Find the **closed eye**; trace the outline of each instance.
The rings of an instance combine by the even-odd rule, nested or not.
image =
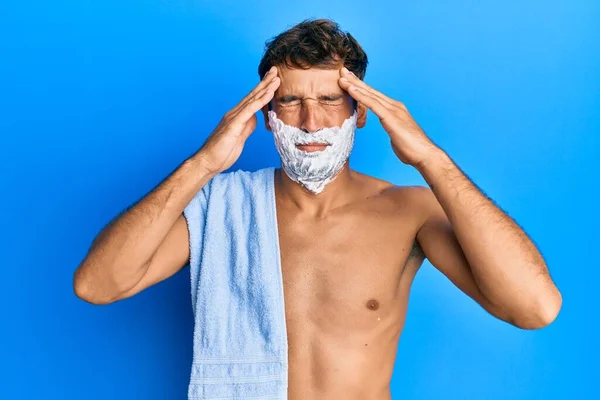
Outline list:
[[[336,96],[337,97],[324,97],[319,99],[319,101],[321,104],[330,105],[339,105],[343,104],[343,97],[339,96],[340,97]]]
[[[323,95],[318,98],[318,102],[323,105],[336,106],[343,105],[344,95]],[[286,96],[282,96],[277,99],[278,104],[283,107],[293,107],[298,106],[302,104],[304,100],[297,96],[293,95],[288,95]],[[309,99],[313,98],[306,98]]]
[[[277,99],[277,103],[283,107],[290,106],[300,105],[302,103],[302,99],[297,96],[289,95],[287,96],[282,96]]]

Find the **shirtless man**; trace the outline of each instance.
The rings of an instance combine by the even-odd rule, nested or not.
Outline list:
[[[272,108],[284,123],[312,133],[324,127],[338,126],[357,109],[357,128],[365,126],[368,107],[379,119],[399,160],[418,169],[430,187],[396,185],[350,170],[347,161],[338,176],[317,196],[289,178],[280,168],[275,171],[275,188],[289,350],[289,399],[390,399],[390,383],[397,347],[404,323],[411,284],[425,257],[454,284],[494,316],[522,329],[539,329],[553,322],[560,309],[563,298],[551,279],[542,256],[524,232],[462,173],[449,156],[432,142],[412,118],[404,105],[363,83],[366,56],[351,36],[339,32],[336,24],[326,20],[303,22],[280,36],[278,52],[267,52],[260,68],[263,79],[236,107],[227,113],[199,151],[180,165],[168,178],[134,206],[119,216],[100,233],[74,276],[74,290],[79,298],[98,305],[125,299],[175,274],[189,262],[189,236],[182,210],[211,178],[231,167],[240,155],[245,141],[257,125],[256,111],[262,110],[268,131],[267,112]],[[299,44],[316,47],[303,59],[305,69],[269,56],[288,57],[290,51],[300,52]],[[338,53],[311,60],[324,41]],[[352,45],[344,63],[334,59],[348,49],[348,42]],[[323,150],[324,145],[302,147],[307,152]],[[298,41],[300,35],[313,40]],[[347,64],[360,78],[346,69]]]

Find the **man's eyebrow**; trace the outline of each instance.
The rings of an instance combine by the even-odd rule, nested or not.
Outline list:
[[[276,99],[278,102],[285,103],[291,102],[299,99],[301,98],[295,95],[282,95],[284,96],[280,96]]]
[[[329,93],[331,94],[322,95],[318,97],[318,99],[323,100],[336,100],[340,99],[344,97],[344,94],[340,93]]]
[[[318,100],[323,100],[332,101],[340,99],[344,97],[344,94],[336,93],[328,93],[330,94],[326,94],[318,96]],[[277,101],[282,103],[286,103],[302,99],[300,96],[294,95],[284,95],[277,97]]]

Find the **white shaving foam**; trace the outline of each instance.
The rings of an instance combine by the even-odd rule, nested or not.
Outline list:
[[[274,135],[276,147],[281,158],[283,171],[294,181],[302,185],[313,194],[320,194],[324,188],[336,178],[349,156],[354,143],[354,136],[356,128],[357,112],[345,120],[340,127],[328,127],[313,133],[308,133],[296,127],[284,124],[277,116],[275,112],[271,110],[268,114],[270,126]],[[310,152],[301,150],[296,147],[297,144],[310,144],[313,143],[325,143],[330,144],[324,150]]]

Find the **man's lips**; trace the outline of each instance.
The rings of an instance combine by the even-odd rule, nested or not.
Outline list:
[[[327,143],[313,143],[309,144],[304,144],[306,145],[300,144],[296,144],[296,147],[300,150],[308,152],[321,151],[325,150],[328,145]]]

